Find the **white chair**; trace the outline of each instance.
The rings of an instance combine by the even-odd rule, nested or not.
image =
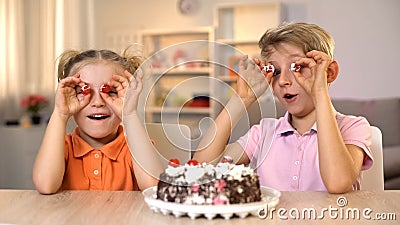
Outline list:
[[[191,159],[191,142],[190,129],[188,126],[180,124],[153,123],[152,123],[147,123],[145,126],[151,141],[152,139],[157,150],[160,154],[165,160],[161,160],[163,165],[165,168],[168,164],[169,159],[174,158],[180,159],[179,160],[182,165]]]
[[[382,134],[379,128],[371,125],[372,141],[370,148],[373,155],[374,161],[373,166],[367,170],[362,172],[361,187],[362,190],[377,191],[384,191],[383,158],[382,135]]]

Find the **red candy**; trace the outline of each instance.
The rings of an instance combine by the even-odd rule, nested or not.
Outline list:
[[[272,65],[267,65],[263,67],[263,70],[267,72],[267,73],[272,72],[276,71],[275,70],[274,66]]]
[[[176,168],[177,167],[181,164],[180,163],[178,159],[174,158],[169,160],[169,165]]]
[[[215,185],[215,186],[220,193],[222,191],[225,186],[226,188],[226,182],[224,180],[220,180],[216,182]]]
[[[211,204],[216,205],[226,205],[228,201],[227,197],[225,196],[218,195],[217,197],[213,199],[213,203]]]
[[[302,66],[298,64],[294,63],[292,63],[290,67],[290,70],[295,72],[299,72],[301,70]]]
[[[88,95],[90,92],[90,88],[86,83],[85,85],[81,87],[81,93],[84,95]]]
[[[198,184],[194,184],[191,188],[193,192],[198,192],[200,188],[200,185]]]
[[[111,89],[111,87],[107,84],[102,84],[101,87],[101,92],[105,93],[109,93]]]
[[[197,160],[189,160],[187,163],[188,165],[193,166],[197,166],[199,164]]]

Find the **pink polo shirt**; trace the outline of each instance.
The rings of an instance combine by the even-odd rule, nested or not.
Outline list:
[[[285,116],[278,119],[266,118],[261,120],[260,124],[252,126],[248,132],[237,141],[244,149],[251,161],[250,165],[257,170],[260,180],[260,184],[283,191],[326,191],[326,187],[323,183],[320,173],[319,167],[317,129],[315,123],[311,130],[301,135],[292,127],[288,121],[289,115],[287,112]],[[371,167],[373,162],[371,152],[369,148],[371,141],[370,125],[366,119],[362,117],[348,116],[336,112],[336,119],[345,144],[352,144],[358,146],[366,152],[362,167],[362,171]],[[360,179],[355,183],[353,189],[360,189]]]

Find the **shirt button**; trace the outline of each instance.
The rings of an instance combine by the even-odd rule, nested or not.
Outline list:
[[[300,163],[299,159],[298,161],[297,159],[295,162],[295,165],[299,165]]]
[[[298,146],[298,151],[302,151],[302,150],[301,146]]]
[[[92,172],[96,175],[100,174],[99,173],[99,171],[97,169]]]
[[[293,180],[297,180],[299,178],[297,176],[293,176]]]
[[[94,155],[95,158],[99,158],[99,154],[97,153],[95,154]]]

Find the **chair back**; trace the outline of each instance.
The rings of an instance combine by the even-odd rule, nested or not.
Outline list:
[[[145,127],[151,140],[153,141],[156,148],[159,153],[165,160],[161,160],[164,167],[168,166],[168,161],[173,158],[177,158],[183,164],[191,159],[191,142],[190,129],[188,126],[180,124],[153,123],[152,123],[146,123]]]
[[[384,191],[383,157],[382,136],[381,130],[375,126],[371,126],[372,142],[370,147],[374,160],[373,166],[367,170],[362,172],[361,185],[361,190],[378,191]]]

